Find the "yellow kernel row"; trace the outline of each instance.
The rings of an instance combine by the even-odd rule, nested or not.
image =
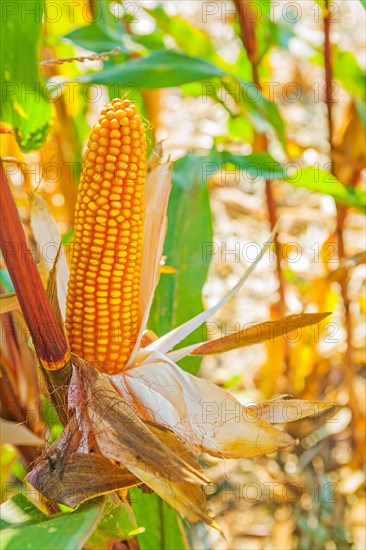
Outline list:
[[[91,363],[102,372],[116,373],[123,369],[134,346],[139,320],[139,296],[142,253],[144,205],[144,183],[146,175],[146,139],[143,124],[135,106],[128,99],[115,99],[102,110],[98,123],[93,128],[84,158],[74,222],[74,241],[71,258],[72,262],[67,299],[66,326],[71,347],[73,351]]]

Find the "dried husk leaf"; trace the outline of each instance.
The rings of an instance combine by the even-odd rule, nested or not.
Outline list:
[[[156,427],[150,429],[127,404],[113,387],[109,379],[94,370],[84,361],[74,356],[75,366],[73,380],[70,386],[70,405],[78,410],[78,418],[80,429],[93,434],[98,447],[105,457],[120,462],[164,499],[175,507],[183,516],[191,521],[203,520],[211,524],[211,520],[204,510],[205,493],[203,488],[209,481],[198,468],[197,461],[193,466],[192,454],[187,455],[188,461],[179,456],[183,443],[171,434],[164,437],[162,430]],[[155,435],[158,429],[159,437]],[[175,453],[179,447],[179,454]]]
[[[32,432],[24,425],[14,422],[10,421],[0,418],[0,437],[1,445],[8,444],[14,445],[35,446],[43,446],[44,440],[37,436]]]
[[[140,480],[125,468],[119,467],[103,456],[95,453],[74,453],[69,457],[65,457],[65,464],[58,460],[53,465],[49,458],[42,459],[27,477],[27,481],[48,499],[74,508],[86,500],[118,490],[125,489],[140,484]]]
[[[161,160],[163,155],[163,141],[159,141],[155,146],[154,149],[149,158],[147,162],[147,173],[148,175],[156,168],[161,164]]]
[[[156,356],[150,356],[146,363],[123,372],[113,379],[114,384],[130,405],[145,419],[160,424],[162,416],[161,408],[172,410],[171,418],[175,419],[169,426],[169,415],[165,414],[165,425],[189,445],[192,432],[194,439],[194,447],[197,452],[203,451],[217,457],[236,458],[251,457],[270,453],[280,448],[295,444],[295,440],[288,434],[273,427],[238,402],[231,394],[215,385],[185,372],[161,353]]]
[[[206,495],[203,487],[192,483],[185,483],[171,482],[167,483],[161,478],[155,476],[150,472],[143,471],[144,482],[165,501],[173,507],[187,520],[192,522],[203,521],[209,525],[214,526],[214,522],[208,515],[205,510]]]
[[[57,275],[59,267],[60,259],[63,251],[62,248],[62,244],[60,244],[54,263],[50,271],[47,283],[46,293],[51,305],[58,323],[66,339],[67,337],[59,302],[58,295]]]
[[[147,421],[146,423],[151,431],[166,445],[185,461],[198,471],[202,471],[198,461],[197,456],[187,445],[186,443],[171,430],[161,425],[151,422]]]
[[[318,323],[332,313],[326,312],[324,313],[304,313],[286,316],[282,318],[257,324],[253,326],[204,343],[193,349],[193,344],[191,347],[191,355],[209,355],[216,354],[273,340],[273,339],[286,336],[292,331]],[[174,351],[170,356],[174,361]],[[184,349],[176,351],[182,353]]]
[[[168,484],[164,483],[158,478],[150,477],[145,477],[145,483],[167,502],[179,511],[187,520],[195,522],[200,520],[204,521],[208,524],[214,526],[214,524],[212,520],[205,511],[206,493],[203,486],[189,483],[173,483]],[[180,438],[170,430],[162,426],[149,422],[148,426],[155,435],[178,456],[198,471],[200,471],[200,467],[196,456]]]
[[[170,369],[164,366],[160,369],[160,364],[155,364],[156,370],[151,376],[149,368],[136,367],[122,372],[113,378],[113,382],[128,404],[136,411],[139,416],[145,420],[173,430],[177,435],[185,441],[192,450],[194,449],[194,440],[195,440],[183,389]],[[147,377],[144,376],[147,371]]]
[[[124,463],[132,472],[136,468],[150,470],[154,474],[174,481],[208,482],[205,477],[197,472],[164,446],[115,390],[107,378],[87,366],[86,362],[74,358],[73,362],[77,365],[74,369],[74,374],[71,386],[76,386],[76,379],[79,378],[78,386],[83,387],[84,397],[78,406],[77,401],[81,396],[72,396],[70,406],[80,408],[79,417],[84,424],[83,429],[91,429],[102,453],[109,458]]]
[[[317,417],[326,413],[328,417],[335,413],[337,407],[335,404],[318,401],[311,401],[289,398],[291,399],[273,399],[253,405],[246,406],[247,408],[255,413],[260,418],[270,423],[284,423],[296,421],[306,417]]]
[[[139,314],[140,324],[138,332],[137,340],[126,367],[127,368],[132,364],[139,348],[142,336],[145,330],[155,290],[160,277],[160,261],[162,256],[165,236],[167,227],[167,217],[166,213],[171,186],[171,163],[160,164],[148,175],[145,185],[145,206],[144,231],[143,256],[141,270],[140,295],[139,302]]]

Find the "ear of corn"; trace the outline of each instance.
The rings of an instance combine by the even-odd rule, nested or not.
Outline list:
[[[98,123],[93,128],[84,158],[74,222],[74,240],[67,300],[66,326],[72,350],[95,366],[98,370],[112,374],[120,371],[126,363],[134,346],[138,330],[138,309],[142,248],[144,204],[144,183],[146,175],[146,138],[142,121],[135,106],[127,99],[115,99],[102,110]]]

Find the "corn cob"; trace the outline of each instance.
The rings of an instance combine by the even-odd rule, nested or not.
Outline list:
[[[146,138],[142,121],[135,106],[127,99],[115,99],[102,110],[98,123],[93,128],[84,158],[74,221],[74,239],[67,299],[66,326],[72,351],[93,364],[99,371],[111,374],[119,372],[127,362],[136,340],[139,318],[138,306],[142,250],[144,205],[144,184],[146,173]]]

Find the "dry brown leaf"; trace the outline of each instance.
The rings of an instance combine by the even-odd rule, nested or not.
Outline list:
[[[54,464],[48,456],[40,462],[37,465],[27,477],[27,481],[47,498],[56,502],[61,503],[73,508],[88,499],[108,493],[140,484],[140,480],[129,471],[114,464],[108,459],[96,453],[73,453],[66,461],[66,465],[57,460]]]
[[[0,418],[0,444],[2,445],[6,444],[32,446],[43,446],[43,439],[37,436],[28,429],[25,425],[10,421]]]
[[[150,421],[167,427],[198,452],[203,451],[222,458],[238,458],[251,457],[270,453],[280,448],[291,446],[296,442],[289,434],[275,428],[268,423],[260,419],[252,412],[238,402],[230,393],[207,381],[189,374],[167,359],[163,360],[155,358],[155,362],[140,365],[126,371],[115,377],[114,383],[130,406],[146,421]],[[154,361],[152,356],[147,361]]]
[[[228,335],[221,338],[209,341],[192,351],[192,355],[206,355],[217,354],[236,349],[265,342],[281,336],[285,336],[292,331],[301,328],[318,323],[331,313],[327,312],[325,313],[305,313],[287,316],[277,320],[260,323],[246,329]]]
[[[163,155],[163,141],[159,141],[155,146],[153,151],[150,156],[147,163],[147,173],[149,174],[156,168],[161,164],[161,160]]]
[[[249,406],[246,407],[256,414],[260,418],[270,423],[280,423],[293,422],[309,416],[317,417],[322,414],[326,413],[330,416],[333,415],[336,410],[336,405],[331,403],[327,403],[319,401],[308,401],[297,399],[274,399]]]
[[[92,431],[101,453],[106,457],[120,462],[164,499],[178,510],[183,516],[191,521],[203,520],[212,525],[212,522],[204,509],[205,495],[203,486],[210,482],[201,472],[196,462],[192,465],[192,454],[187,455],[188,462],[179,456],[183,444],[171,434],[156,426],[151,430],[117,393],[109,381],[80,358],[74,357],[75,369],[71,386],[70,405],[78,409],[78,417],[82,424],[83,435]],[[154,434],[159,433],[159,438]]]
[[[139,417],[115,390],[109,381],[93,369],[88,367],[86,362],[74,357],[73,361],[77,366],[78,374],[84,389],[84,398],[81,402],[81,407],[84,407],[85,420],[86,428],[88,423],[103,454],[109,458],[124,463],[132,472],[135,467],[139,469],[145,468],[154,474],[178,482],[190,481],[203,483],[208,481],[203,474],[200,474],[178,457],[158,439]]]

